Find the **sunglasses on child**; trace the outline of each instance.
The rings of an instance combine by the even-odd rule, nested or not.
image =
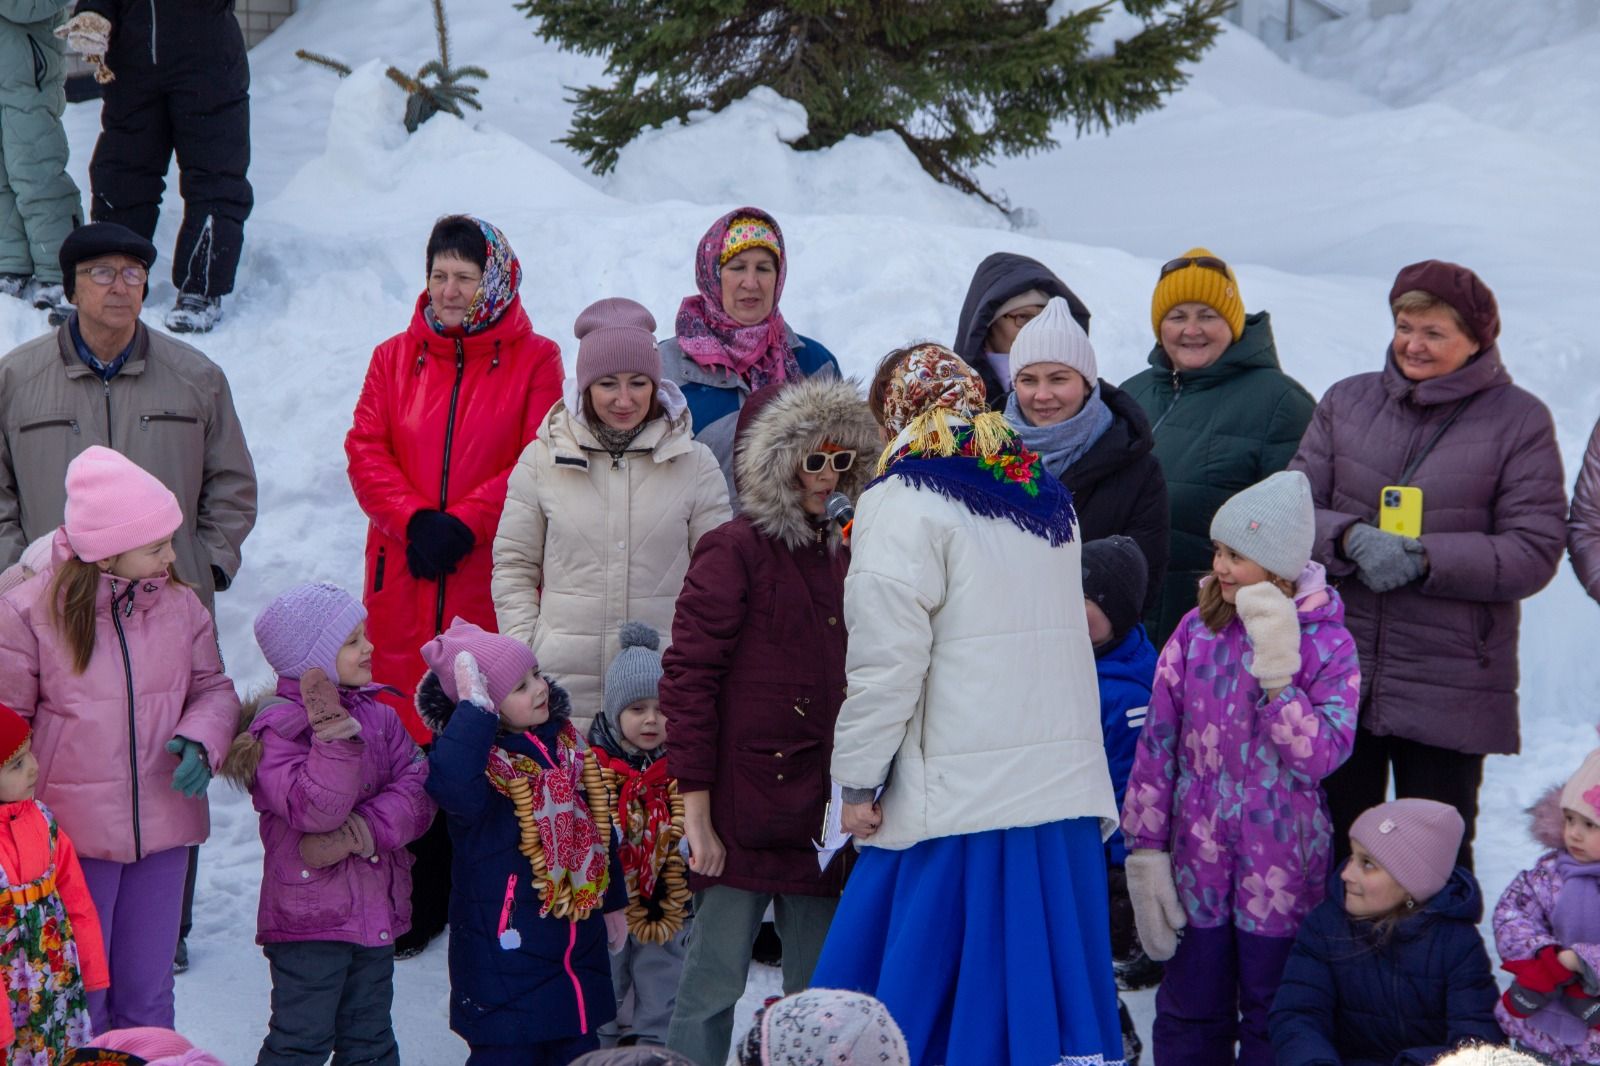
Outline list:
[[[1184,257],[1171,260],[1164,264],[1160,271],[1160,278],[1164,278],[1174,272],[1188,267],[1192,265],[1217,272],[1227,276],[1229,269],[1227,265],[1223,260],[1213,257],[1202,256],[1198,257]]]
[[[804,457],[801,464],[804,472],[811,474],[820,473],[830,465],[835,472],[842,473],[848,471],[852,466],[857,453],[853,450],[826,451],[812,452]]]

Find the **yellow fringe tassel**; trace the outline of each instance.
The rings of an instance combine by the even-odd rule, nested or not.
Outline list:
[[[1015,435],[1002,412],[984,412],[967,422],[949,423],[950,411],[936,406],[916,417],[907,427],[909,434],[908,443],[898,446],[892,441],[880,456],[877,467],[879,477],[886,472],[895,454],[902,448],[923,456],[948,457],[955,455],[959,448],[956,432],[964,426],[971,426],[976,454],[986,459],[1000,453]]]

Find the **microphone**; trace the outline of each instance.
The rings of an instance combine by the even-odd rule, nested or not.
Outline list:
[[[825,500],[825,511],[826,517],[838,524],[842,529],[848,527],[855,516],[854,508],[848,496],[842,492],[835,491]]]

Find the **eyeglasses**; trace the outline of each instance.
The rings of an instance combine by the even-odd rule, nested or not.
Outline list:
[[[1184,257],[1171,260],[1162,266],[1159,277],[1163,278],[1176,271],[1187,268],[1192,265],[1211,270],[1227,276],[1229,272],[1229,268],[1223,260],[1214,257],[1202,256],[1200,257]]]
[[[1036,307],[1029,307],[997,316],[1006,320],[1014,327],[1019,329],[1041,313],[1044,308]]]
[[[108,287],[114,282],[119,274],[129,286],[138,287],[147,283],[148,271],[142,267],[127,267],[119,269],[108,265],[101,265],[77,270],[77,275],[86,275],[97,285]]]
[[[835,472],[844,473],[852,467],[857,453],[853,450],[824,451],[808,453],[803,459],[801,465],[804,472],[811,474],[821,473],[830,465]]]

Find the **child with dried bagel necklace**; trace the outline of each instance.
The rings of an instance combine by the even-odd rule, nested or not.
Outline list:
[[[626,887],[615,851],[600,769],[571,724],[566,691],[538,672],[538,663],[526,644],[459,620],[421,649],[429,668],[418,690],[418,708],[438,735],[429,756],[428,790],[446,814],[454,852],[450,924],[451,1028],[469,1044],[468,1066],[562,1066],[598,1045],[597,1029],[616,1014],[606,947],[620,948],[626,937]]]

